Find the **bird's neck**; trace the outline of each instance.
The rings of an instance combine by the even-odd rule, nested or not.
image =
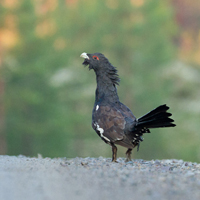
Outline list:
[[[95,103],[97,104],[99,102],[105,101],[109,103],[115,103],[119,102],[119,97],[118,97],[116,85],[115,85],[110,77],[105,74],[101,74],[96,76],[97,85],[96,92]]]

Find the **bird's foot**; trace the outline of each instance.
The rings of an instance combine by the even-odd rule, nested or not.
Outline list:
[[[125,161],[126,162],[128,162],[133,161],[129,158],[126,158]]]
[[[112,160],[113,163],[120,163],[116,160]]]

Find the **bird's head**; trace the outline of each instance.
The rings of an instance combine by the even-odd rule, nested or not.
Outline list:
[[[82,64],[86,66],[90,65],[89,66],[89,70],[92,69],[94,70],[97,76],[101,75],[106,74],[107,77],[110,78],[113,83],[118,85],[120,81],[119,77],[117,73],[117,70],[109,61],[103,54],[99,53],[89,54],[84,52],[79,56],[85,59],[83,63]]]
[[[108,60],[103,54],[99,53],[90,54],[83,52],[85,53],[82,53],[80,57],[84,58],[85,59],[83,63],[82,64],[86,66],[89,65],[89,70],[92,69],[95,71],[98,71],[106,67],[106,66],[108,62]]]

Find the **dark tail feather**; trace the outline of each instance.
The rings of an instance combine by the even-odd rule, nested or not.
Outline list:
[[[174,120],[168,117],[170,117],[172,114],[167,112],[167,111],[169,108],[166,104],[158,107],[146,114],[138,119],[136,126],[138,128],[144,128],[142,127],[149,128],[153,128],[168,127],[172,127],[177,126],[171,122],[174,122]]]

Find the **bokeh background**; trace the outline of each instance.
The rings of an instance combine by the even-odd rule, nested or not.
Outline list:
[[[153,130],[151,134],[146,134],[138,152],[133,152],[133,158],[150,159],[167,159],[174,158],[200,162],[200,46],[200,0],[167,0],[163,1],[151,0],[49,0],[1,0],[0,4],[0,154],[36,156],[38,153],[45,157],[97,157],[102,156],[111,157],[111,151],[110,146],[105,144],[91,128],[91,116],[94,100],[94,94],[96,86],[94,72],[82,67],[83,60],[79,57],[82,52],[92,53],[97,52],[103,53],[118,70],[121,80],[118,90],[120,100],[132,110],[136,117],[139,117],[157,106],[165,103],[169,106],[178,127],[173,128]],[[123,156],[126,149],[119,147],[119,156]]]

